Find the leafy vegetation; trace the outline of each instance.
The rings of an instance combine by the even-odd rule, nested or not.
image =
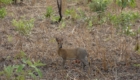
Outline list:
[[[98,12],[96,13],[101,13],[105,11],[106,10],[108,5],[110,2],[110,0],[92,0],[92,1],[89,5],[90,9],[93,11]]]
[[[128,6],[135,7],[136,5],[136,4],[135,0],[116,0],[116,2],[121,8],[122,6],[122,9],[126,8]]]
[[[52,16],[54,11],[53,10],[53,9],[50,5],[48,8],[47,6],[45,17],[47,18]]]
[[[0,3],[7,4],[13,3],[11,2],[14,0],[0,0]]]
[[[65,15],[71,19],[73,20],[77,20],[80,16],[79,15],[75,9],[71,8],[72,9],[68,9],[65,11]]]
[[[0,18],[4,18],[5,17],[7,13],[5,8],[1,6],[3,5],[1,4],[8,4],[12,3],[12,0],[0,0]]]
[[[66,24],[63,20],[62,22],[59,26],[59,29],[62,29],[66,27]]]
[[[8,35],[7,38],[8,42],[12,42],[13,41],[13,37],[10,35]]]
[[[15,26],[16,30],[20,32],[21,34],[28,35],[34,26],[34,19],[27,20],[23,18],[24,19],[17,20],[13,19],[12,24]]]
[[[31,78],[35,80],[36,78],[37,80],[37,75],[40,77],[42,77],[42,73],[40,69],[38,67],[46,65],[42,63],[40,61],[34,62],[29,59],[29,57],[28,59],[26,55],[22,50],[20,54],[24,54],[19,57],[22,57],[21,61],[23,62],[21,63],[16,65],[12,65],[4,66],[4,70],[0,72],[0,76],[3,76],[5,79],[10,80],[25,80],[27,76],[31,76]],[[36,72],[37,74],[38,75],[35,74]]]
[[[108,4],[112,3],[111,2],[111,0],[92,0],[92,1],[89,5],[89,6],[91,10],[92,11],[97,13],[97,17],[95,16],[94,15],[95,20],[92,21],[95,21],[95,24],[101,24],[105,22],[103,22],[105,18],[102,17],[106,14],[104,13],[107,8]],[[91,22],[91,21],[90,20],[90,22]]]
[[[52,15],[54,16],[50,16],[52,17],[50,18],[52,22],[57,22],[59,20],[59,16]]]
[[[7,13],[5,8],[1,8],[0,11],[0,18],[4,18],[5,17]]]
[[[117,26],[122,29],[125,34],[129,35],[130,34],[134,34],[134,33],[131,28],[131,27],[136,21],[136,20],[140,18],[140,14],[136,12],[122,12],[122,13],[118,15],[116,14],[113,15],[109,14],[108,15],[110,21],[113,25]]]

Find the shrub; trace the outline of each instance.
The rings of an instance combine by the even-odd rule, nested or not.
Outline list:
[[[28,35],[34,26],[34,19],[26,20],[27,19],[22,19],[18,20],[18,21],[14,19],[12,22],[12,24],[17,28],[15,29],[21,33],[21,34]]]
[[[51,21],[53,22],[57,22],[58,21],[60,17],[58,16],[53,16],[55,15],[51,16]]]
[[[22,62],[21,63],[16,65],[12,65],[4,66],[4,67],[3,71],[0,72],[0,76],[4,76],[2,77],[6,80],[26,80],[27,75],[28,76],[32,76],[30,77],[34,79],[34,80],[38,77],[33,73],[37,73],[40,78],[42,77],[42,73],[40,69],[37,67],[42,66],[46,65],[40,62],[41,61],[33,62],[28,58],[26,57],[28,56],[22,55],[22,59],[21,60]],[[26,53],[22,52],[20,53],[24,54]]]
[[[133,29],[132,31],[131,27],[136,21],[136,20],[140,18],[140,14],[136,12],[122,12],[121,14],[117,15],[113,14],[115,15],[108,14],[109,21],[114,25],[117,26],[122,30],[124,31],[122,32],[128,35],[133,34],[134,34]]]
[[[107,8],[107,6],[110,2],[110,0],[92,0],[92,1],[89,5],[89,6],[91,10],[96,12],[99,13],[104,12]]]
[[[135,22],[136,20],[140,18],[140,14],[136,12],[122,12],[121,14],[117,15],[113,14],[115,15],[108,14],[109,19],[111,22],[111,23],[115,25],[128,26]]]
[[[51,16],[53,13],[53,9],[50,5],[49,7],[47,7],[45,16],[47,17],[45,18],[51,17]]]
[[[116,0],[116,2],[121,8],[122,6],[122,10],[123,9],[128,6],[135,7],[136,5],[136,4],[135,0]]]
[[[7,13],[5,8],[1,8],[0,11],[0,18],[4,18],[5,17]]]
[[[0,3],[7,4],[13,3],[12,2],[12,0],[0,0]]]

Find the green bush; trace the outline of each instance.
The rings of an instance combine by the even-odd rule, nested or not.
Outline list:
[[[115,15],[109,14],[108,15],[109,21],[114,25],[119,27],[117,28],[120,28],[123,32],[124,33],[128,35],[133,34],[134,34],[133,29],[132,31],[131,27],[136,21],[136,20],[140,18],[140,14],[136,12],[122,12],[122,13],[118,15],[114,14]]]
[[[57,22],[58,21],[60,17],[58,16],[53,16],[55,15],[51,16],[51,18],[50,18],[52,22]]]
[[[22,62],[21,63],[16,65],[12,65],[4,66],[4,67],[3,71],[0,72],[0,76],[4,76],[2,77],[6,80],[26,80],[27,75],[28,76],[32,76],[30,77],[35,80],[37,77],[34,73],[37,73],[40,78],[42,77],[42,73],[40,69],[38,67],[46,65],[44,64],[39,61],[35,62],[36,61],[32,62],[29,58],[26,57],[28,56],[22,55],[22,59],[21,60]],[[24,54],[26,53],[22,52],[20,53]]]
[[[107,7],[110,2],[110,0],[92,0],[92,1],[89,5],[89,6],[91,10],[96,12],[99,13],[104,12],[107,8]]]
[[[0,18],[4,18],[5,17],[7,13],[5,8],[1,8],[0,11]]]
[[[140,18],[140,14],[136,12],[122,12],[122,13],[118,15],[114,14],[115,15],[109,14],[108,15],[109,19],[111,22],[111,23],[115,25],[128,26],[135,22],[136,20]]]
[[[47,7],[45,16],[46,18],[51,17],[51,16],[53,13],[53,9],[50,5],[49,7]]]
[[[116,2],[121,8],[122,6],[122,10],[123,9],[128,6],[135,7],[136,5],[136,4],[135,0],[116,0]]]
[[[65,15],[71,19],[75,20],[80,18],[80,14],[76,13],[78,12],[78,10],[72,9],[68,9],[65,11]]]
[[[13,3],[12,2],[12,0],[0,0],[0,3],[7,4]]]
[[[23,18],[23,19],[18,20],[18,21],[14,19],[12,22],[12,24],[17,28],[15,29],[21,33],[21,34],[28,35],[34,26],[34,19],[27,20]]]

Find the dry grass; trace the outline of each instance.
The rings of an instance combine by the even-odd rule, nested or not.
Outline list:
[[[96,26],[92,29],[87,29],[86,24],[85,24],[81,21],[67,21],[66,20],[67,24],[65,28],[59,29],[59,25],[62,23],[58,24],[51,24],[50,20],[45,18],[44,15],[46,11],[46,7],[48,6],[52,6],[56,13],[57,15],[57,6],[55,0],[37,0],[35,4],[33,6],[31,2],[27,0],[26,0],[23,6],[11,5],[6,6],[7,12],[8,10],[8,14],[4,19],[0,19],[0,54],[1,58],[0,60],[4,57],[10,56],[14,56],[19,53],[21,49],[26,52],[31,59],[34,60],[40,60],[48,66],[46,66],[42,68],[41,69],[43,73],[43,78],[47,80],[88,80],[92,79],[107,80],[136,80],[140,79],[139,72],[140,74],[140,68],[138,67],[134,67],[134,64],[140,64],[140,55],[137,54],[134,50],[135,45],[136,43],[135,38],[123,35],[118,34],[116,30],[117,29],[112,26],[107,24],[101,25],[103,26],[98,25]],[[57,52],[57,45],[55,39],[56,36],[60,36],[64,38],[65,41],[64,46],[66,48],[71,48],[82,47],[86,49],[90,55],[91,59],[90,73],[84,72],[82,70],[80,64],[72,65],[70,61],[66,64],[68,67],[68,69],[62,69],[61,62],[62,64],[62,60],[58,57]],[[32,31],[31,35],[27,37],[23,36],[20,36],[18,32],[15,29],[11,22],[13,18],[14,19],[19,19],[23,16],[28,19],[33,18],[35,19],[35,26]],[[90,10],[89,12],[86,4],[82,4],[81,0],[78,2],[78,0],[77,0],[78,4],[74,3],[77,1],[72,1],[68,1],[67,5],[63,5],[66,7],[82,8],[82,9],[87,11],[85,12],[90,15]],[[135,10],[139,12],[140,11],[140,7],[139,4]],[[12,41],[8,41],[8,36],[12,37]],[[3,67],[2,60],[0,64],[1,65],[0,67]],[[138,22],[135,26],[137,27],[140,23]],[[14,64],[14,62],[10,62],[7,64]],[[86,6],[83,7],[83,5],[86,5]],[[139,0],[137,0],[138,4]],[[22,37],[22,41],[20,41],[21,39]]]

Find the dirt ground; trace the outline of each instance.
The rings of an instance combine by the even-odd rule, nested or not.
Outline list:
[[[136,39],[137,38],[124,35],[122,35],[118,34],[116,28],[111,25],[107,24],[101,25],[94,25],[93,28],[88,29],[87,26],[83,20],[67,20],[65,19],[66,24],[64,28],[60,28],[61,24],[63,23],[56,24],[51,23],[50,19],[49,18],[45,19],[46,8],[49,6],[53,6],[54,11],[55,9],[55,14],[58,15],[56,1],[54,0],[35,0],[37,1],[33,5],[29,0],[25,0],[23,5],[10,5],[6,6],[7,13],[8,13],[6,17],[4,19],[0,19],[0,70],[2,70],[4,66],[4,65],[17,64],[18,61],[13,61],[13,57],[21,51],[21,49],[33,60],[40,60],[41,62],[46,64],[46,66],[39,68],[41,69],[43,73],[43,78],[40,80],[140,80],[140,66],[133,66],[136,64],[140,64],[140,54],[139,54],[134,50],[136,43]],[[61,63],[62,65],[62,60],[57,54],[57,44],[55,40],[55,37],[62,37],[64,40],[63,47],[66,48],[74,48],[81,47],[85,48],[88,52],[89,53],[91,62],[90,67],[90,72],[84,72],[82,69],[81,64],[75,64],[77,63],[72,64],[72,61],[67,61],[66,66],[68,67],[67,69],[63,69]],[[27,20],[28,19],[34,18],[35,20],[34,27],[31,33],[28,37],[19,35],[19,34],[15,29],[11,22],[14,18],[15,19],[17,20],[24,16]],[[62,5],[66,8],[80,8],[85,12],[88,17],[91,13],[89,9],[87,4],[82,4],[83,0],[79,0],[73,1],[67,0],[67,1],[66,5]],[[139,0],[137,0],[137,7],[133,10],[139,12],[140,10]],[[133,24],[135,30],[140,24],[140,21],[136,21],[138,22],[134,26]],[[1,60],[6,57],[7,57],[10,56],[11,61],[7,60]],[[8,40],[9,36],[11,36],[13,40],[9,41]],[[20,38],[22,38],[22,42],[21,40]]]

